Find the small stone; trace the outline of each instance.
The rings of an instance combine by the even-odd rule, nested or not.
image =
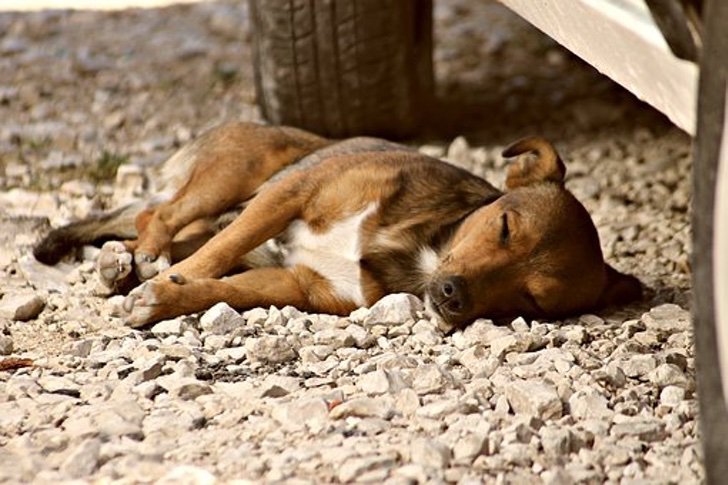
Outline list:
[[[458,439],[453,448],[453,458],[458,462],[470,464],[480,454],[488,452],[488,440],[485,434],[475,432],[477,433],[469,433]]]
[[[414,295],[402,293],[390,294],[384,297],[374,304],[370,309],[362,324],[365,328],[370,328],[376,325],[394,326],[399,325],[409,320],[416,320],[418,312],[424,311],[424,306],[421,300]]]
[[[462,136],[458,136],[450,144],[447,151],[446,159],[454,164],[468,169],[472,167],[473,163],[473,159],[470,147],[466,139]]]
[[[151,332],[155,335],[162,336],[172,335],[181,336],[188,328],[187,326],[181,318],[174,318],[176,319],[163,320],[156,324],[151,328]]]
[[[291,361],[297,357],[296,352],[284,337],[268,335],[258,338],[249,338],[245,343],[245,350],[247,358],[252,362],[281,363]]]
[[[331,419],[339,419],[351,416],[362,417],[377,417],[383,419],[388,419],[392,416],[393,408],[393,403],[391,399],[384,396],[375,398],[364,397],[356,398],[346,401],[338,405],[331,410],[330,415]]]
[[[350,483],[368,472],[381,469],[388,469],[392,467],[397,463],[396,454],[390,453],[390,454],[366,456],[362,457],[352,457],[344,461],[339,468],[338,475],[339,480],[343,483]]]
[[[59,394],[76,397],[80,397],[80,386],[67,377],[50,375],[44,375],[38,379],[38,383],[43,389],[47,393]]]
[[[177,465],[159,479],[155,481],[155,485],[176,485],[180,484],[197,485],[213,485],[217,483],[217,480],[213,474],[202,468],[190,465]]]
[[[448,399],[446,400],[438,400],[420,407],[416,412],[417,416],[434,419],[441,419],[452,414],[467,414],[476,411],[476,407],[470,403],[456,399]]]
[[[464,341],[464,348],[480,344],[485,345],[489,345],[495,340],[501,337],[510,335],[514,332],[507,327],[495,325],[491,320],[485,319],[478,319],[466,327],[462,333],[462,337]]]
[[[245,320],[246,320],[248,326],[263,325],[268,317],[268,311],[263,308],[257,307],[250,310],[245,311],[242,315]]]
[[[5,318],[17,321],[26,321],[34,319],[41,313],[45,306],[45,300],[34,292],[20,292],[18,293],[11,293],[4,295],[0,301],[0,318]]]
[[[505,394],[511,407],[516,413],[525,414],[538,417],[543,420],[555,419],[561,417],[562,413],[562,404],[555,386],[539,380],[517,380],[506,385],[505,390]]]
[[[320,398],[304,398],[289,403],[273,407],[271,414],[273,418],[284,426],[291,429],[300,429],[306,427],[314,431],[323,429],[329,417],[329,410],[326,401]]]
[[[200,317],[200,325],[203,330],[212,334],[219,335],[225,335],[230,333],[234,330],[245,325],[245,319],[236,311],[225,302],[220,302],[213,306]]]
[[[668,386],[676,386],[684,388],[688,388],[688,379],[678,366],[666,363],[659,366],[649,373],[648,378],[652,383],[661,388]]]
[[[406,417],[414,415],[421,406],[420,399],[416,392],[413,389],[407,388],[400,391],[397,395],[394,405],[395,408],[398,413]]]
[[[497,338],[490,342],[491,354],[496,357],[501,358],[507,353],[512,352],[522,353],[527,351],[531,345],[532,341],[531,334],[514,333]]]
[[[661,420],[647,418],[635,417],[613,425],[610,434],[618,439],[629,437],[635,437],[644,441],[656,441],[664,439],[665,435],[665,425]]]
[[[489,351],[483,345],[475,345],[462,351],[458,356],[458,361],[469,370],[474,378],[486,377],[490,377],[500,365],[501,362],[498,358],[491,356]]]
[[[373,395],[384,394],[388,392],[390,388],[389,378],[384,370],[375,370],[375,371],[364,374],[360,377],[357,383],[358,387],[364,392],[369,395]]]
[[[588,388],[577,390],[569,399],[570,414],[577,419],[610,419],[614,412],[608,408],[608,400],[594,389]]]
[[[343,329],[331,328],[314,333],[314,343],[320,345],[326,345],[331,347],[334,349],[338,349],[344,347],[350,347],[355,344],[355,340],[351,334]]]
[[[202,395],[209,394],[213,392],[209,384],[191,377],[185,377],[179,378],[173,375],[172,374],[171,379],[158,380],[159,385],[168,391],[171,397],[187,401],[188,400],[193,400]]]
[[[684,388],[679,386],[671,385],[666,385],[662,390],[660,394],[660,402],[665,405],[669,406],[674,407],[685,399],[686,392]]]
[[[60,470],[66,476],[77,479],[89,476],[96,470],[99,464],[99,458],[101,447],[101,441],[97,438],[91,438],[83,441],[68,455],[61,465]]]
[[[450,448],[442,443],[435,440],[418,438],[412,441],[410,448],[410,454],[412,463],[418,464],[428,468],[442,469],[448,466],[450,462],[451,456]]]
[[[89,339],[84,339],[72,342],[71,342],[68,348],[68,353],[75,356],[80,357],[88,357],[90,354],[93,347],[93,340]]]
[[[356,347],[364,349],[371,347],[375,341],[374,337],[363,327],[357,324],[350,324],[344,329],[353,337]]]
[[[511,326],[514,331],[521,333],[526,333],[530,332],[530,328],[527,322],[523,317],[519,317],[511,322]]]
[[[631,357],[622,362],[620,366],[624,373],[628,377],[638,377],[645,376],[657,367],[657,362],[654,356],[647,354],[639,354]]]
[[[261,397],[282,397],[296,391],[300,388],[300,379],[295,377],[275,375],[268,375],[262,384],[260,393]]]
[[[641,319],[647,328],[666,333],[673,333],[690,331],[692,328],[690,313],[677,305],[668,303],[653,308],[647,313],[643,314]]]
[[[554,457],[558,457],[566,455],[570,452],[571,442],[571,436],[568,429],[553,427],[555,426],[545,426],[539,432],[542,446],[545,453],[549,456]]]
[[[13,353],[14,349],[14,345],[12,337],[5,335],[0,335],[0,355],[9,355]]]
[[[429,364],[427,365],[422,365],[414,369],[412,373],[412,388],[420,395],[442,392],[444,388],[451,382],[443,372],[440,367],[434,364]]]

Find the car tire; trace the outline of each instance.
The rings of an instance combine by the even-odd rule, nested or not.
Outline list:
[[[258,102],[264,117],[273,124],[292,125],[333,137],[369,134],[399,138],[414,134],[426,113],[433,89],[432,48],[432,0],[249,0],[253,34],[255,80]]]

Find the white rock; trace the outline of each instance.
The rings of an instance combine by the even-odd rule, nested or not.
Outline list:
[[[404,416],[411,416],[421,407],[420,399],[416,392],[413,389],[407,388],[402,390],[398,393],[394,403],[395,408],[398,413]]]
[[[326,401],[320,398],[303,398],[286,404],[274,406],[270,415],[282,425],[291,429],[301,429],[306,427],[314,431],[318,431],[322,429],[328,421],[329,415],[329,410]]]
[[[0,318],[5,318],[17,321],[26,321],[34,319],[41,313],[45,306],[45,301],[37,292],[23,291],[24,292],[11,293],[4,295],[0,301]]]
[[[665,435],[665,423],[655,418],[649,418],[635,417],[626,419],[622,422],[614,424],[611,429],[610,434],[618,439],[629,437],[634,437],[646,441],[658,441],[664,439]]]
[[[242,315],[245,320],[249,326],[259,325],[263,325],[268,317],[268,311],[263,308],[257,307],[250,310],[245,311]]]
[[[557,392],[556,388],[552,385],[542,381],[533,379],[534,380],[516,380],[506,385],[505,390],[505,394],[512,409],[517,413],[535,416],[543,420],[555,419],[561,417],[562,413],[562,403]]]
[[[591,388],[586,388],[576,391],[569,399],[570,414],[577,419],[609,419],[614,413],[608,406],[608,401],[605,397],[595,390]]]
[[[475,378],[484,377],[490,377],[500,365],[500,360],[490,354],[490,353],[483,345],[474,345],[464,350],[458,355],[457,359],[462,365],[466,367]]]
[[[488,452],[488,442],[487,435],[483,433],[473,432],[474,433],[469,433],[458,439],[453,447],[453,457],[455,461],[462,462],[469,464],[479,455]]]
[[[621,363],[620,367],[627,377],[638,377],[645,376],[657,367],[657,361],[653,355],[645,354],[638,354],[630,357]]]
[[[245,319],[234,309],[224,302],[220,302],[213,306],[200,317],[200,325],[203,330],[215,335],[225,335],[242,326],[245,325]]]
[[[14,349],[14,345],[12,337],[5,335],[0,334],[0,355],[11,355]]]
[[[428,364],[422,365],[414,369],[411,375],[413,389],[420,395],[442,392],[444,388],[450,384],[451,380],[442,370],[437,364]]]
[[[176,318],[174,319],[163,320],[156,324],[151,328],[151,332],[155,335],[161,336],[172,335],[179,336],[183,334],[188,328],[188,327],[181,318]]]
[[[414,295],[402,293],[387,295],[373,305],[369,310],[368,314],[363,320],[362,325],[366,328],[370,328],[375,325],[395,326],[403,323],[409,320],[417,320],[417,312],[422,312],[424,308],[422,301]]]
[[[352,416],[361,417],[375,417],[383,419],[387,419],[391,417],[393,412],[393,403],[392,399],[386,396],[382,396],[375,398],[363,397],[355,398],[343,402],[332,409],[329,416],[333,419],[339,419]]]
[[[248,359],[252,362],[256,362],[279,363],[291,361],[297,357],[296,352],[286,338],[277,336],[267,335],[259,338],[249,338],[245,343],[245,351]]]
[[[357,383],[358,387],[364,392],[369,395],[376,395],[388,393],[390,389],[389,379],[385,371],[380,369],[375,371],[363,374],[358,380]]]
[[[449,447],[438,441],[431,439],[418,438],[412,441],[410,448],[410,455],[412,463],[418,464],[428,468],[440,469],[445,468],[449,465],[451,457],[451,452]]]
[[[683,388],[687,388],[689,383],[688,379],[677,365],[665,363],[657,367],[648,374],[648,379],[657,386],[661,388],[668,386],[678,386]]]
[[[380,454],[361,457],[352,457],[344,461],[339,468],[338,475],[339,480],[343,483],[349,483],[365,474],[374,470],[384,469],[388,469],[394,466],[397,461],[397,456],[393,453],[381,455]]]
[[[69,477],[77,479],[91,475],[97,468],[99,464],[99,457],[101,446],[101,441],[97,438],[91,438],[83,441],[68,455],[61,465],[60,471]]]
[[[671,385],[666,385],[662,390],[660,394],[660,402],[663,404],[674,407],[685,399],[686,392],[684,388],[679,386]]]
[[[202,395],[209,394],[213,392],[211,387],[207,382],[201,381],[191,377],[176,378],[176,376],[169,376],[174,378],[173,379],[167,380],[158,380],[158,383],[169,392],[171,397],[183,400],[193,400]]]
[[[326,345],[336,349],[343,347],[352,347],[355,343],[355,339],[350,333],[345,330],[337,328],[329,328],[331,329],[322,330],[314,333],[314,343],[320,345]]]
[[[570,452],[571,440],[571,436],[568,429],[552,426],[544,426],[539,432],[542,446],[544,451],[548,456],[557,457],[566,455]]]
[[[692,329],[690,313],[677,305],[668,303],[653,308],[647,313],[643,314],[641,319],[648,328],[667,333],[673,333],[687,331]]]
[[[345,329],[352,337],[354,339],[355,345],[359,348],[365,349],[370,347],[374,344],[375,340],[373,336],[363,327],[357,324],[350,324]]]
[[[513,333],[495,339],[490,342],[491,354],[496,357],[501,358],[507,353],[512,352],[522,353],[527,351],[531,345],[532,341],[531,334]]]
[[[154,485],[213,485],[217,483],[216,477],[211,473],[203,468],[190,465],[178,465],[172,469],[156,481]]]

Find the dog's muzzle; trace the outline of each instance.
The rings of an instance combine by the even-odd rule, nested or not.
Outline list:
[[[448,332],[459,325],[470,306],[466,280],[460,276],[445,276],[434,281],[428,286],[425,301],[428,312],[436,317],[435,319],[438,326],[443,332]]]

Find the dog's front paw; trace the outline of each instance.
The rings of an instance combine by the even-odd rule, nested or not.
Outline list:
[[[126,313],[125,324],[133,328],[141,327],[159,320],[160,309],[159,306],[160,300],[155,290],[156,282],[152,280],[143,283],[130,292],[122,304],[122,309]]]
[[[170,267],[170,260],[166,255],[161,255],[156,257],[143,252],[136,252],[134,256],[136,271],[137,275],[141,281],[150,280]]]
[[[98,279],[102,286],[110,292],[114,292],[118,288],[118,284],[126,278],[131,273],[133,257],[124,244],[118,241],[108,241],[102,247],[97,257],[96,264]]]
[[[184,292],[191,288],[185,285],[186,281],[179,274],[173,274],[166,277],[161,276],[145,282],[133,289],[125,299],[122,305],[123,310],[126,314],[125,324],[133,328],[138,328],[161,320],[178,316],[195,310],[189,304],[190,300],[189,293]]]

